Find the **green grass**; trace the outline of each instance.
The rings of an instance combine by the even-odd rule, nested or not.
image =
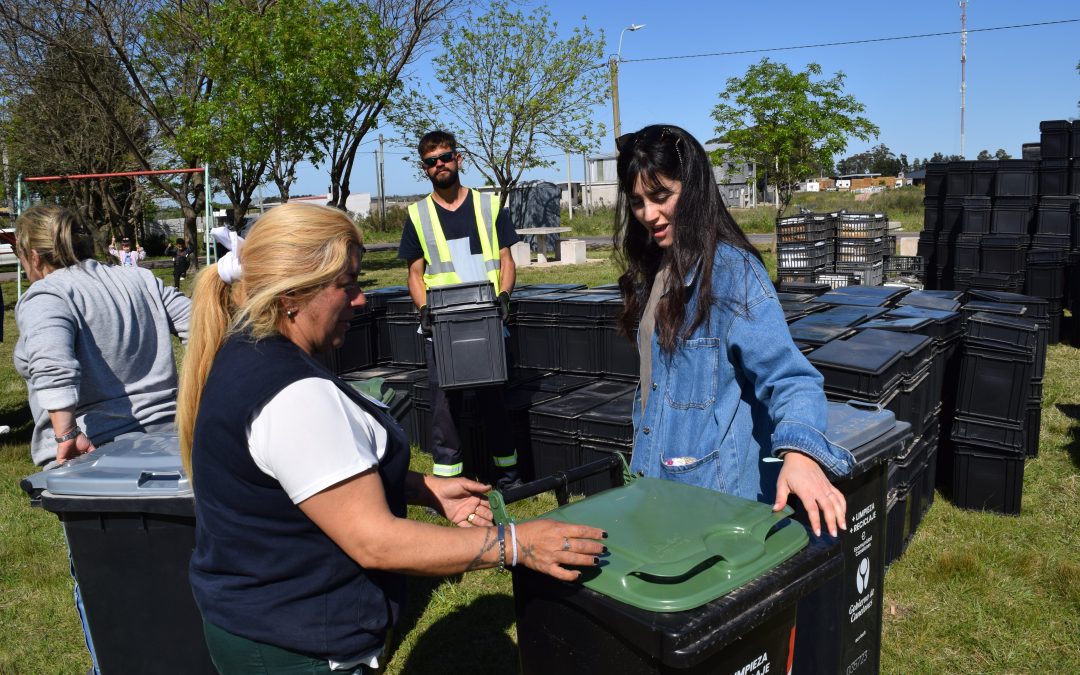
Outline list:
[[[1080,673],[1080,535],[1075,506],[1080,499],[1080,350],[1062,345],[1050,348],[1045,383],[1040,456],[1026,464],[1023,510],[1019,518],[958,510],[939,496],[904,556],[889,569],[885,581],[882,673]],[[0,673],[81,673],[89,666],[72,603],[63,536],[55,515],[30,508],[17,480],[34,471],[27,448],[30,426],[24,386],[10,363],[16,332],[13,315],[14,283],[4,283],[6,341],[0,344],[0,424],[11,424],[12,434],[0,438],[0,629]],[[414,578],[387,673],[409,675],[439,672],[516,673],[515,627],[510,576],[487,570],[444,579]],[[590,250],[589,255],[605,261],[586,265],[520,269],[519,283],[578,281],[594,286],[614,280],[617,272],[606,251]],[[370,254],[365,261],[364,285],[372,287],[404,283],[405,269],[390,253]],[[512,505],[517,516],[537,515],[555,506],[550,496]],[[413,468],[428,471],[431,461],[426,454],[414,451]],[[411,517],[430,518],[422,510],[412,509]]]

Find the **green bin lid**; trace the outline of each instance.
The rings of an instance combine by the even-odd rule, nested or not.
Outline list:
[[[804,548],[809,540],[804,527],[789,519],[791,508],[774,514],[768,505],[690,485],[654,478],[638,478],[631,483],[555,509],[543,517],[602,528],[610,534],[606,542],[610,553],[598,568],[585,569],[580,579],[585,587],[632,606],[653,612],[679,612],[699,607],[760,576]]]

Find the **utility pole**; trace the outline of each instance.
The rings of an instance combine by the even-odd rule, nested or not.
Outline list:
[[[587,214],[591,215],[592,211],[591,198],[591,187],[589,181],[588,163],[587,154],[583,153],[583,175],[582,190],[583,206]]]
[[[966,84],[966,47],[967,43],[966,20],[966,12],[967,0],[960,0],[959,4],[961,9],[961,55],[960,59],[961,65],[960,108],[960,156],[964,158],[965,132],[965,106]]]
[[[376,184],[376,194],[378,199],[382,202],[380,174],[380,164],[378,151],[373,151],[374,164]],[[380,223],[380,227],[384,226]]]
[[[567,149],[566,154],[567,178],[568,210],[568,220],[572,220],[573,216],[573,198],[572,185],[571,170],[570,153]]]
[[[612,92],[613,124],[614,137],[616,142],[621,134],[621,126],[619,102],[618,81],[618,75],[619,63],[621,60],[621,49],[622,41],[626,31],[634,32],[646,26],[643,24],[633,24],[623,29],[620,35],[617,53],[610,58],[609,63]]]
[[[384,156],[384,146],[383,148],[384,139],[383,135],[380,131],[379,138],[379,171],[378,176],[379,186],[381,218],[385,226],[386,216],[386,197],[385,193]]]

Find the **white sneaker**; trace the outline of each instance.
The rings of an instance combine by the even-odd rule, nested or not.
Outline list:
[[[0,435],[3,435],[9,433],[11,429],[9,425],[0,425]]]

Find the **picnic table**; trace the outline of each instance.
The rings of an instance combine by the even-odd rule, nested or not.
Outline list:
[[[532,235],[536,237],[537,249],[537,263],[547,263],[546,252],[547,236],[551,234],[559,234],[572,231],[570,227],[530,227],[514,229],[518,235],[525,236]]]

